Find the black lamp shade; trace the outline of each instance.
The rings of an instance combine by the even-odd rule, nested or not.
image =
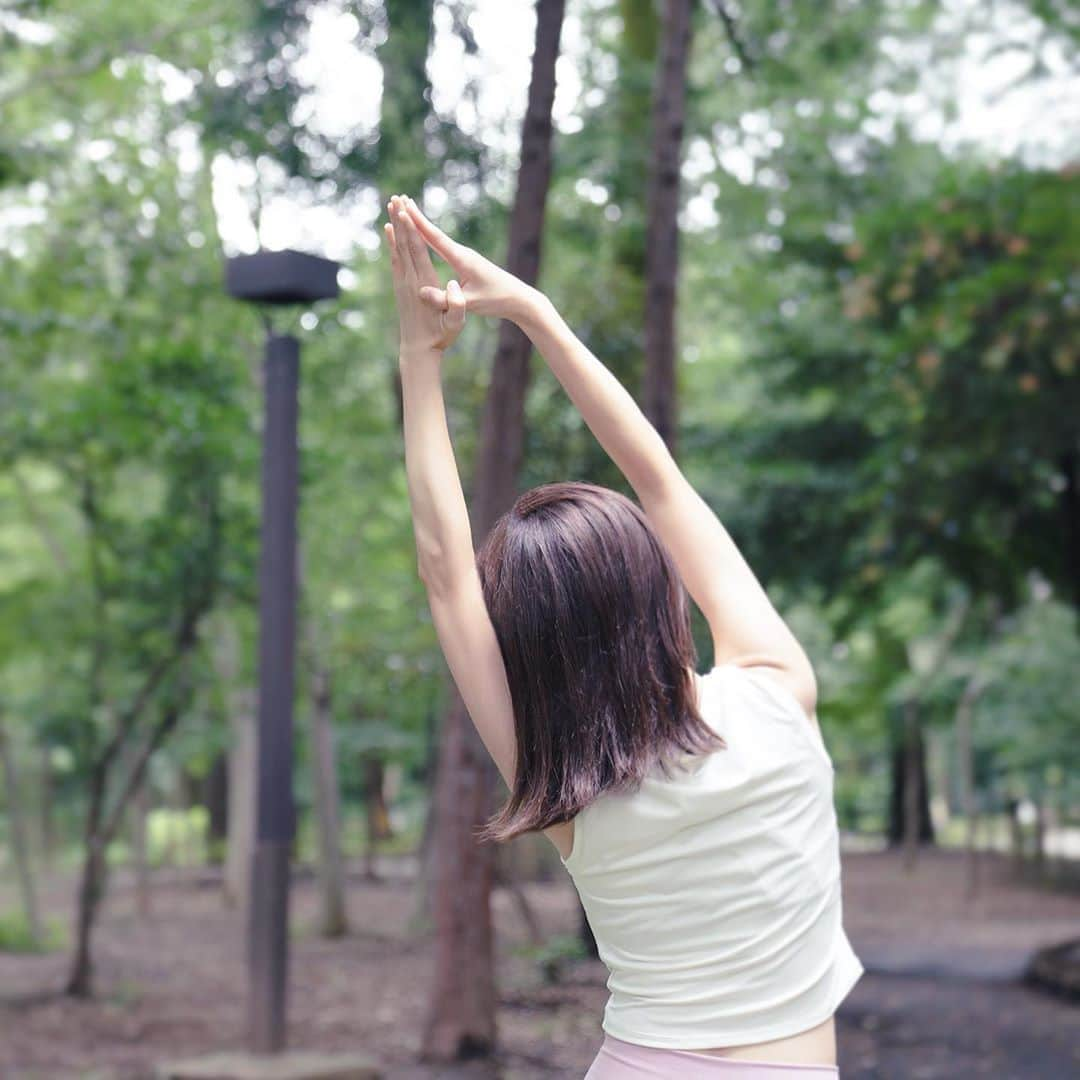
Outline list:
[[[226,260],[226,291],[234,298],[256,303],[281,305],[306,303],[338,297],[340,291],[337,278],[339,265],[336,261],[289,249],[277,251],[263,250],[253,254],[233,257]]]

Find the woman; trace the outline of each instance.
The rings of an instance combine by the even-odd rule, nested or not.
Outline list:
[[[816,682],[810,662],[721,523],[691,486],[629,393],[569,329],[544,295],[439,230],[406,196],[393,197],[385,227],[399,316],[406,469],[421,578],[449,668],[477,730],[510,789],[511,799],[481,832],[486,840],[543,830],[572,876],[609,974],[601,1047],[586,1080],[638,1077],[755,1078],[838,1076],[833,1012],[864,971],[842,927],[839,860],[832,767],[816,721]],[[634,490],[641,505],[601,486],[574,482],[542,485],[521,495],[475,551],[448,430],[440,382],[441,357],[460,332],[467,311],[510,319],[528,336]],[[697,673],[687,593],[699,605],[711,629],[716,664],[705,676]],[[456,276],[443,290],[427,247],[447,261]]]

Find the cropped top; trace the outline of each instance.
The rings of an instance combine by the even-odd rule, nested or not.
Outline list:
[[[579,895],[608,975],[602,1031],[625,1041],[655,1047],[707,1049],[771,1041],[805,1031],[828,1019],[865,971],[843,929],[838,832],[833,797],[833,765],[819,734],[792,693],[762,672],[725,663],[698,677],[700,714],[726,740],[726,747],[705,755],[684,755],[665,777],[657,766],[634,792],[605,792],[576,815],[571,853],[563,860]]]

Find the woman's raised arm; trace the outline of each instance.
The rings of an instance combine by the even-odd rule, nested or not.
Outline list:
[[[439,313],[421,301],[418,291],[439,281],[423,241],[404,213],[402,200],[396,196],[389,202],[390,221],[385,228],[399,318],[406,474],[417,552],[418,573],[426,588],[433,623],[448,667],[480,737],[512,790],[516,767],[516,747],[511,696],[500,648],[486,607],[475,562],[471,528],[446,417],[441,378],[442,355],[457,336],[465,320],[464,297],[454,283],[450,284],[447,310]]]
[[[590,429],[634,489],[642,507],[674,559],[685,586],[706,617],[714,640],[715,662],[776,667],[809,715],[815,711],[816,686],[811,665],[804,651],[776,609],[724,525],[683,474],[663,440],[627,390],[571,330],[547,298],[537,293],[518,321],[583,416]]]

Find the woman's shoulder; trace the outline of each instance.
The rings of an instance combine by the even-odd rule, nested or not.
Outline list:
[[[816,712],[816,685],[806,686],[806,675],[799,671],[775,664],[726,662],[716,667],[708,674],[713,680],[723,682],[729,703],[734,700],[746,705],[751,713],[756,714],[762,709],[789,722],[811,741],[816,752],[824,755],[831,766]]]
[[[717,665],[702,678],[708,679],[727,678],[764,688],[773,695],[780,695],[785,705],[791,707],[809,720],[813,720],[816,714],[817,688],[813,669],[808,662],[799,665],[753,656],[743,660],[729,660]]]

